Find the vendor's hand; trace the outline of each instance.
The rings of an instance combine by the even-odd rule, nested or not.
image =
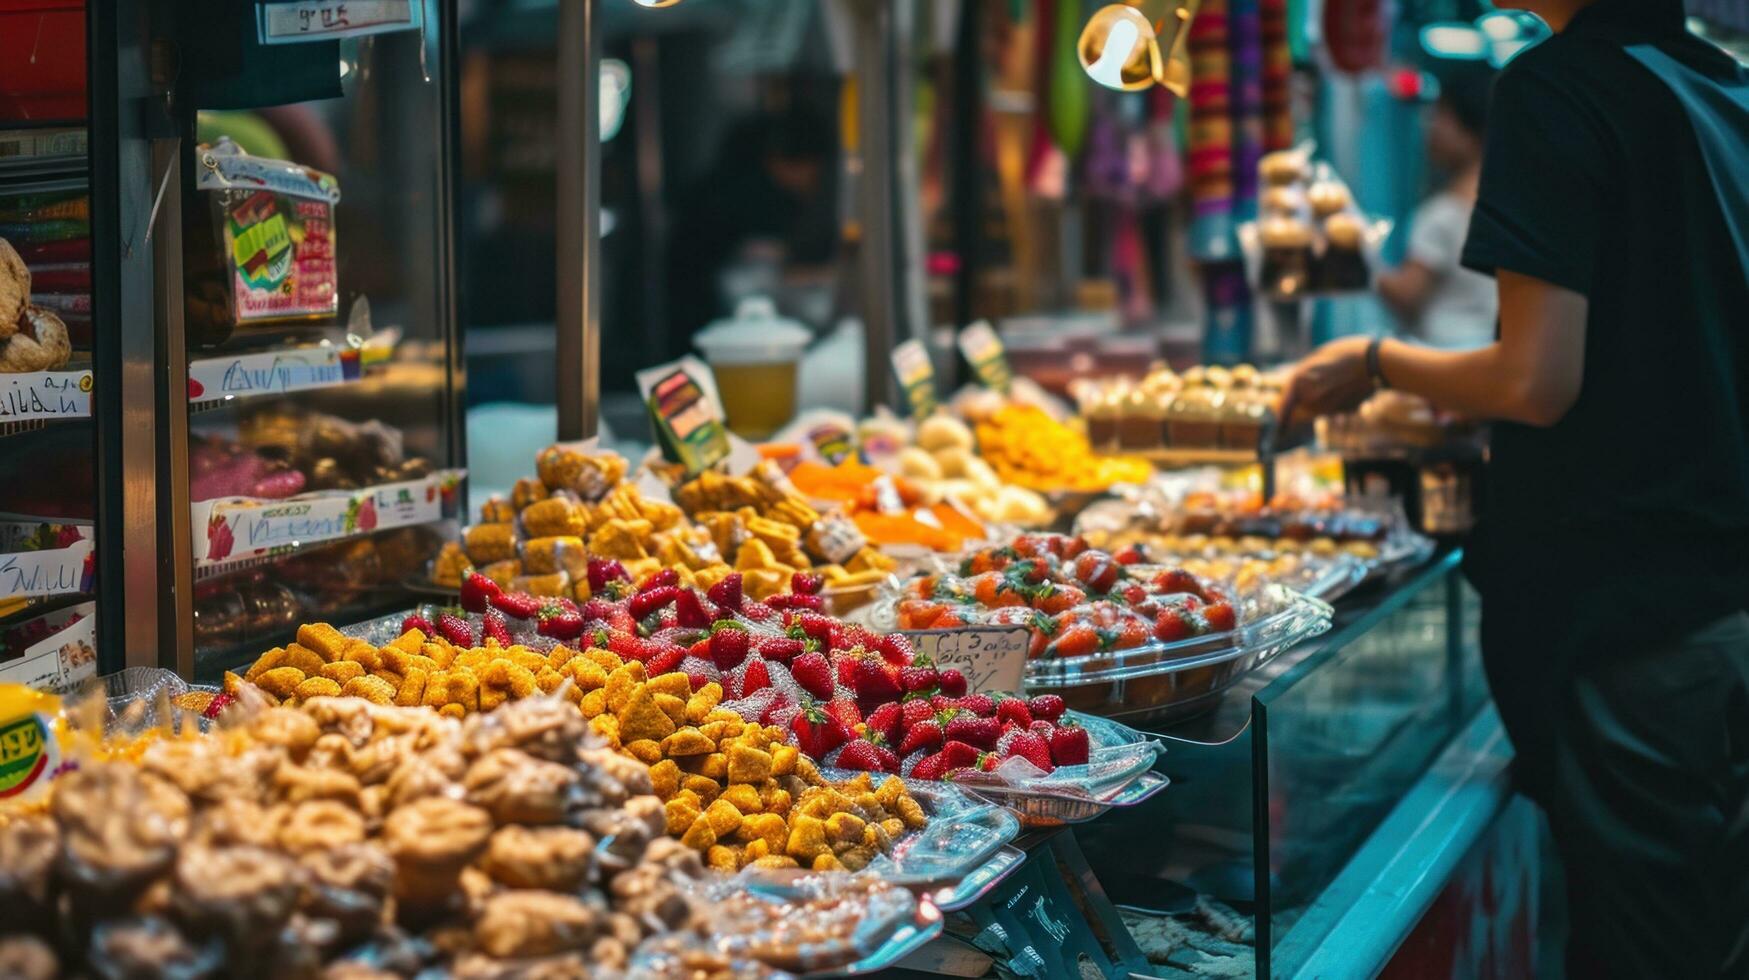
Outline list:
[[[1351,336],[1328,342],[1296,365],[1286,389],[1279,416],[1284,425],[1293,425],[1296,413],[1308,418],[1353,409],[1373,393],[1374,387],[1366,366],[1366,352],[1372,338],[1364,336]]]

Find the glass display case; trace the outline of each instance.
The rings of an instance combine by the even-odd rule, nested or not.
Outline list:
[[[154,156],[152,215],[159,409],[155,489],[161,576],[157,662],[195,680],[207,680],[291,638],[299,623],[346,623],[407,607],[463,504],[462,364],[456,329],[452,219],[456,130],[453,5],[430,2],[382,6],[378,20],[335,16],[322,4],[202,2],[144,5],[153,57],[179,66],[173,76],[152,72],[167,132],[150,140]]]
[[[94,409],[104,396],[93,378],[99,335],[94,329],[92,209],[85,4],[77,0],[0,3],[0,679],[67,691],[98,671],[97,549],[101,490],[100,431]]]

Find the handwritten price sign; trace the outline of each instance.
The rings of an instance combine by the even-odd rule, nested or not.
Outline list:
[[[929,656],[940,668],[955,667],[966,676],[968,692],[998,691],[1019,693],[1022,687],[1028,650],[1031,642],[1031,630],[1024,626],[989,626],[944,630],[906,631],[918,654]]]

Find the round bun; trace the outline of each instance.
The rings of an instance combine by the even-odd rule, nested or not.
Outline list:
[[[1266,189],[1261,196],[1261,206],[1264,213],[1288,216],[1298,215],[1307,208],[1305,196],[1297,188],[1289,186],[1274,186]]]
[[[1260,159],[1259,172],[1264,182],[1273,185],[1289,184],[1307,179],[1307,164],[1302,154],[1291,149],[1269,153]]]
[[[1271,249],[1303,248],[1309,245],[1312,237],[1311,229],[1306,223],[1297,219],[1277,216],[1266,219],[1259,224],[1259,236],[1263,247]]]
[[[1324,221],[1324,234],[1331,247],[1347,250],[1359,248],[1363,235],[1363,227],[1361,221],[1350,213],[1337,213],[1330,216]]]
[[[1315,215],[1319,217],[1329,216],[1347,208],[1351,199],[1347,188],[1338,181],[1326,180],[1314,183],[1307,192],[1307,199]]]

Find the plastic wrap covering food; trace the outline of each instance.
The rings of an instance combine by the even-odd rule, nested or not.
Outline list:
[[[497,976],[539,968],[604,976],[621,971],[645,939],[699,927],[691,883],[706,875],[698,854],[668,838],[646,768],[607,749],[569,703],[534,697],[461,722],[424,709],[377,705],[355,698],[316,698],[299,708],[273,707],[245,692],[208,735],[162,730],[129,756],[89,757],[54,783],[47,808],[0,822],[0,854],[6,855],[13,934],[41,939],[64,971],[126,963],[129,975],[169,975],[204,964],[235,976],[375,969],[405,975],[433,969],[458,976]],[[62,944],[68,925],[88,942]],[[121,685],[148,697],[137,678]]]

